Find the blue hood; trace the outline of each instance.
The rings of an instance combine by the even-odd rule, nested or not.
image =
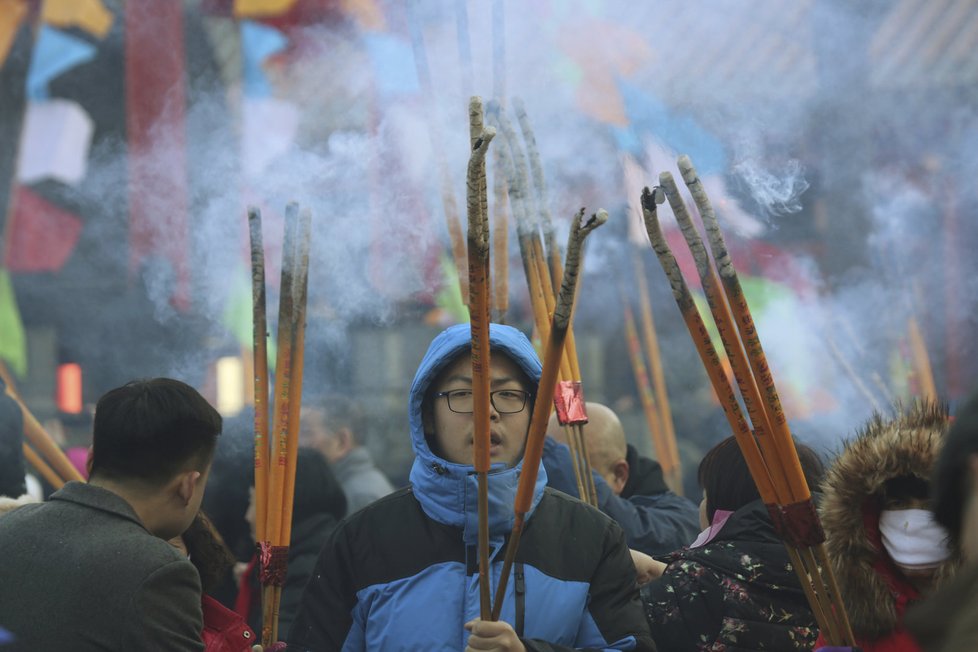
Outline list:
[[[413,491],[426,514],[435,521],[463,528],[463,538],[469,545],[477,542],[477,482],[473,465],[452,463],[437,456],[430,449],[424,433],[421,407],[426,392],[439,373],[460,354],[471,351],[471,333],[469,323],[448,328],[433,340],[419,367],[411,387],[408,408],[413,450],[416,456],[410,474]],[[514,517],[513,507],[523,460],[508,469],[504,464],[494,464],[489,474],[489,512],[490,538],[497,545],[512,528]],[[539,382],[542,370],[541,364],[529,340],[517,329],[504,325],[490,324],[490,355],[505,354],[514,361],[535,385]],[[546,473],[541,463],[535,487],[533,509],[539,501],[547,481]]]

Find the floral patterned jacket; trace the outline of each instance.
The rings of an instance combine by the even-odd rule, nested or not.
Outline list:
[[[818,628],[787,555],[784,545],[774,532],[765,507],[759,499],[732,513],[712,540],[697,548],[684,548],[662,558],[668,565],[662,577],[651,584],[645,592],[647,615],[655,642],[660,650],[708,652],[811,651],[818,635]]]

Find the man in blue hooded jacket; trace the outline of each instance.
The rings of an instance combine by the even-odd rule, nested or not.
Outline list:
[[[546,489],[546,472],[540,466],[532,511],[526,524],[498,623],[479,621],[476,480],[472,465],[473,432],[469,325],[448,328],[433,341],[416,374],[409,397],[409,420],[415,459],[410,475],[411,485],[376,502],[341,522],[324,546],[289,638],[289,649],[306,651],[491,650],[654,650],[639,598],[635,571],[620,527],[600,512],[561,493]],[[513,524],[513,506],[534,397],[542,369],[529,341],[517,329],[493,324],[490,329],[491,391],[490,554],[492,591],[498,585],[504,548]]]

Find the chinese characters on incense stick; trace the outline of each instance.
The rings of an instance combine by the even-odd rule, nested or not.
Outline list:
[[[712,207],[696,171],[688,157],[682,156],[677,163],[704,223],[712,256],[712,262],[691,219],[671,174],[664,171],[660,176],[660,188],[643,190],[641,205],[648,235],[672,288],[674,296],[764,502],[768,507],[777,531],[784,541],[804,591],[826,640],[833,645],[853,645],[853,637],[837,585],[823,548],[824,537],[761,343]],[[750,420],[748,425],[705,326],[696,308],[682,273],[662,233],[657,216],[657,205],[664,200],[668,199],[695,261],[709,305]]]
[[[278,610],[285,578],[290,540],[302,388],[311,213],[290,202],[286,209],[283,248],[274,390],[274,397],[269,401],[265,291],[264,255],[260,211],[251,207],[248,212],[252,257],[255,393],[255,482],[256,528],[259,550],[259,577],[262,588],[262,643],[268,645],[277,640]],[[272,408],[270,428],[269,407],[270,403]]]

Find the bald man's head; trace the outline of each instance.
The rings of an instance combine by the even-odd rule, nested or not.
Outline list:
[[[628,478],[627,445],[623,428],[616,414],[609,408],[599,403],[587,402],[586,406],[589,422],[583,427],[588,453],[588,458],[592,468],[605,479],[616,495],[621,493]],[[568,443],[564,429],[559,424],[555,413],[548,424],[548,434],[561,443]]]

